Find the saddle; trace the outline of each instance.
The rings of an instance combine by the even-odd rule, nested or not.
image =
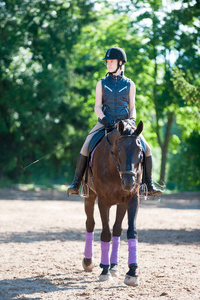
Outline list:
[[[103,128],[104,129],[100,130],[94,134],[90,141],[88,148],[89,154],[89,160],[87,161],[90,161],[91,157],[91,155],[96,146],[97,146],[105,135],[105,129]]]

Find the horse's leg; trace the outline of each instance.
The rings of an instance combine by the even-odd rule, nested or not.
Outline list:
[[[85,270],[91,272],[93,269],[94,265],[92,260],[93,254],[93,233],[95,224],[94,217],[94,206],[96,198],[97,197],[95,193],[90,190],[89,193],[89,197],[87,198],[85,198],[85,203],[86,223],[86,232],[85,243],[84,258],[82,263]]]
[[[113,228],[112,246],[112,250],[110,260],[110,264],[111,264],[110,268],[110,272],[111,272],[113,276],[118,276],[118,267],[117,269],[119,257],[119,252],[120,238],[122,230],[122,222],[124,218],[126,211],[126,206],[123,204],[118,204],[117,206],[116,219]]]
[[[103,270],[100,276],[100,281],[104,281],[112,279],[112,277],[109,271],[110,262],[109,257],[109,252],[111,236],[111,232],[109,226],[109,213],[110,207],[109,207],[104,199],[100,197],[98,197],[98,203],[101,219],[102,223],[101,242],[101,261],[100,266]]]
[[[138,284],[138,279],[137,270],[138,266],[137,255],[137,238],[136,221],[139,204],[139,198],[137,194],[134,198],[129,201],[128,206],[128,228],[127,232],[128,246],[129,253],[128,260],[129,270],[126,274],[125,278],[124,283],[131,286],[137,286]]]

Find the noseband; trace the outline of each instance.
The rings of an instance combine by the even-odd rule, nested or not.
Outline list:
[[[119,158],[118,151],[117,154],[117,163],[116,161],[111,150],[107,136],[108,133],[106,131],[105,137],[109,150],[110,153],[116,167],[120,177],[121,180],[124,174],[133,175],[131,176],[136,177],[139,171],[140,163],[141,163],[141,159],[139,160],[138,167],[136,172],[132,171],[133,170],[122,171],[120,167]],[[139,137],[135,135],[125,135],[127,136],[123,136],[119,137],[119,140],[123,138],[130,137],[137,139]]]

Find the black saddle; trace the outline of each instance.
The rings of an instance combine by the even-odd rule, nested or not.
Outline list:
[[[89,153],[89,158],[91,154],[91,153],[93,150],[102,139],[105,135],[105,128],[102,128],[102,130],[97,131],[93,136],[90,141],[88,149]]]

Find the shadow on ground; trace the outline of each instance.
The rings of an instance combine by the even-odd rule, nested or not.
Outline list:
[[[62,242],[69,241],[85,241],[85,230],[75,229],[73,230],[68,230],[60,231],[52,232],[54,231],[42,232],[35,232],[31,231],[25,232],[7,234],[5,233],[0,235],[0,243],[30,243],[48,241],[58,241]],[[155,229],[150,229],[146,230],[138,230],[139,242],[153,244],[187,244],[196,243],[200,244],[200,229],[194,229],[190,231],[183,230],[183,229],[179,230]],[[95,229],[94,241],[99,241],[100,237],[101,229]],[[121,239],[126,241],[126,230],[124,229],[122,234]]]
[[[0,299],[12,300],[17,299],[37,300],[44,299],[41,297],[30,297],[31,295],[39,293],[45,293],[43,294],[59,291],[64,291],[72,289],[78,289],[83,290],[87,287],[87,283],[86,279],[85,281],[84,272],[78,272],[78,280],[70,277],[66,277],[66,274],[60,274],[52,275],[48,276],[48,278],[43,275],[27,278],[16,278],[8,280],[4,280],[0,281]]]

